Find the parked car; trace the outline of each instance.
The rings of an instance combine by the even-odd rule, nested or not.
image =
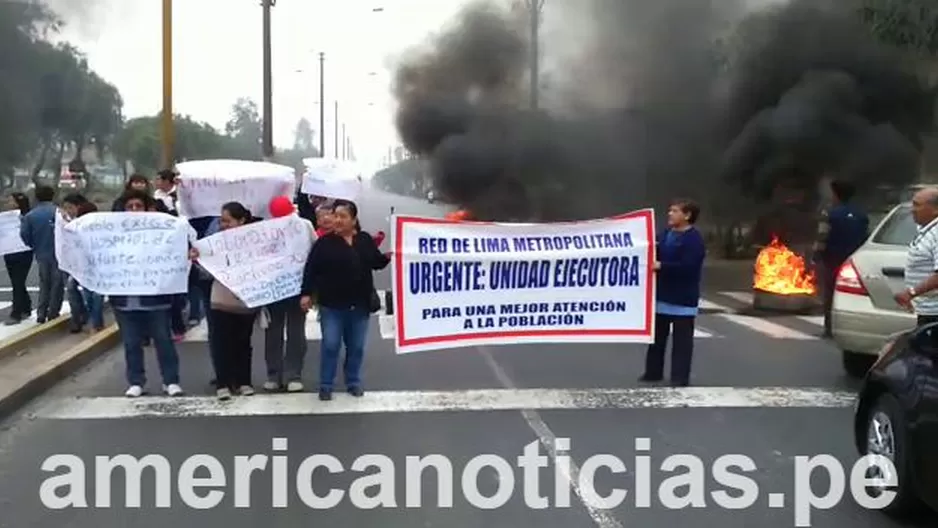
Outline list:
[[[918,229],[912,218],[910,204],[906,203],[893,208],[872,232],[867,240],[840,269],[836,279],[832,313],[832,331],[834,341],[842,351],[843,367],[849,375],[859,378],[863,377],[874,361],[884,342],[889,336],[915,326],[915,316],[895,303],[894,296],[904,288],[904,271],[907,249]]]
[[[854,423],[854,437],[857,450],[862,455],[880,455],[889,459],[895,468],[895,485],[887,489],[897,494],[885,511],[892,514],[905,514],[918,510],[922,504],[938,512],[938,443],[938,322],[892,335],[882,347],[877,359],[867,374],[857,400]],[[890,477],[877,468],[870,468],[866,477],[875,478]],[[871,495],[887,490],[873,488]]]

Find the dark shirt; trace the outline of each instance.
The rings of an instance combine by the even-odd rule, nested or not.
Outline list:
[[[348,310],[354,308],[369,309],[374,288],[373,271],[383,269],[390,263],[390,259],[379,250],[370,234],[364,232],[360,232],[353,237],[351,246],[343,237],[335,234],[328,234],[315,242],[307,260],[303,278],[302,295],[310,296],[315,295],[319,305],[329,308]]]
[[[667,230],[658,237],[657,257],[661,267],[656,274],[656,289],[658,301],[681,306],[694,307],[699,303],[703,264],[706,253],[705,243],[699,231],[693,227],[683,232]]]
[[[829,228],[823,254],[825,262],[834,267],[838,267],[858,249],[865,241],[869,233],[869,218],[862,210],[847,202],[833,207],[827,212],[827,220]]]

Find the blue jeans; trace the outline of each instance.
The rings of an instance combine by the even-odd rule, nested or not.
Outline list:
[[[337,371],[340,351],[343,341],[346,349],[344,369],[345,384],[347,388],[360,387],[364,350],[369,325],[370,313],[364,310],[344,310],[325,307],[319,307],[321,317],[320,321],[322,337],[321,344],[320,371],[320,390],[332,390]]]
[[[99,330],[104,328],[104,319],[103,315],[104,301],[104,297],[97,293],[91,291],[87,289],[82,290],[83,301],[87,311],[89,321],[93,329]]]
[[[179,358],[170,331],[170,309],[147,311],[129,311],[115,310],[115,314],[125,350],[126,376],[128,385],[138,385],[142,387],[146,385],[145,364],[143,341],[148,337],[153,340],[164,385],[179,383]]]
[[[208,309],[204,309],[203,300],[203,291],[202,287],[199,283],[200,281],[199,272],[196,268],[196,266],[192,266],[189,277],[188,300],[189,311],[188,318],[190,322],[196,324],[201,321],[207,315]]]

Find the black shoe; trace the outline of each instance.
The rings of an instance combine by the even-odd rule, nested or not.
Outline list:
[[[362,387],[358,386],[354,386],[348,388],[347,392],[351,395],[355,397],[361,397],[364,395],[364,391]]]
[[[71,325],[69,329],[69,332],[73,334],[77,334],[82,332],[83,328],[83,325],[79,325],[75,324],[77,325]]]
[[[47,319],[44,317],[37,317],[36,321],[38,325],[42,325],[42,324],[46,323]]]
[[[687,387],[691,384],[690,383],[689,381],[671,381],[670,385],[672,386],[670,387],[681,388]]]
[[[332,400],[332,394],[333,396],[332,390],[326,389],[320,389],[319,392],[319,400],[324,401],[328,401]]]
[[[663,381],[663,377],[651,377],[646,374],[641,376],[638,380],[639,382],[646,383],[657,383]]]
[[[15,326],[20,324],[23,320],[23,318],[19,316],[12,316],[5,322],[6,326]]]

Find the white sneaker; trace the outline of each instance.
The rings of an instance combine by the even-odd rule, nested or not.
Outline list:
[[[304,390],[304,386],[301,382],[297,381],[290,381],[287,386],[287,391],[293,393],[297,392],[301,392]]]
[[[281,386],[279,383],[272,381],[268,381],[264,383],[263,387],[265,391],[270,392],[274,392],[280,390]]]
[[[176,384],[171,384],[167,385],[164,385],[163,388],[164,393],[171,397],[179,396],[183,394],[184,392],[180,385]]]
[[[219,400],[228,400],[233,396],[228,388],[220,388],[216,390],[216,395]]]
[[[128,388],[125,393],[125,396],[132,398],[136,398],[142,396],[144,391],[142,387],[138,385],[133,385]]]
[[[239,394],[242,396],[251,396],[255,394],[255,391],[253,387],[246,385],[245,386],[241,386],[238,390]]]

